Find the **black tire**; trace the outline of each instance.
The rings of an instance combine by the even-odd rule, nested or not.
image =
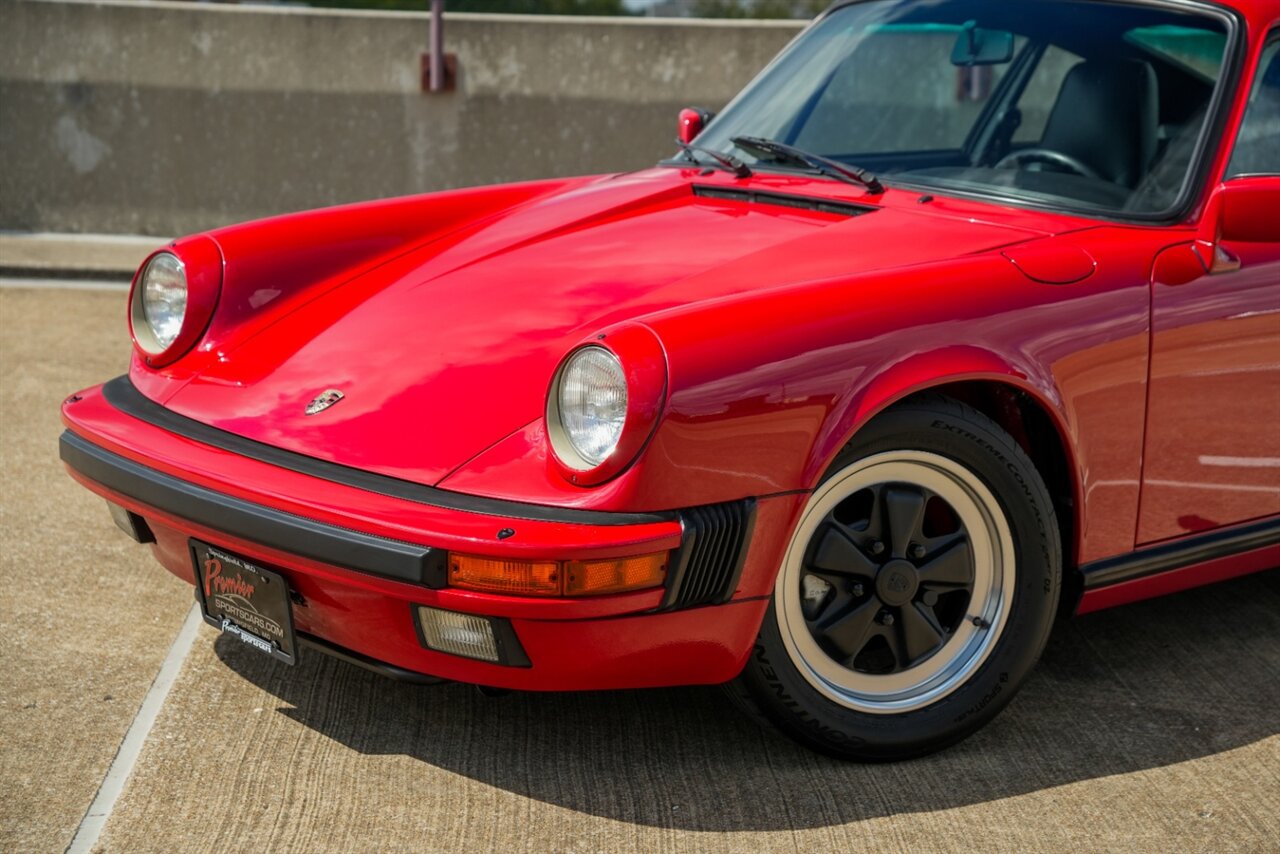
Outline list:
[[[956,743],[989,722],[1007,705],[1043,651],[1057,610],[1062,576],[1059,538],[1051,497],[1029,457],[996,423],[972,408],[941,395],[912,399],[878,416],[840,453],[813,493],[795,533],[756,644],[742,674],[726,688],[735,700],[800,743],[832,756],[869,761],[900,760],[932,752]],[[920,557],[913,589],[908,561],[886,553],[899,551],[900,531],[913,530],[922,542],[947,544],[948,585],[936,581],[942,561],[924,556],[926,545],[911,544],[906,550]],[[953,519],[958,531],[942,537],[926,535],[926,512]],[[862,559],[881,560],[872,574],[843,574],[829,567],[855,565]],[[948,477],[959,482],[953,503],[932,504]],[[878,473],[918,472],[922,478],[871,482]],[[914,658],[928,640],[922,620],[938,633],[937,647]],[[956,584],[966,555],[972,582],[967,592]],[[963,519],[984,519],[989,529],[976,533]],[[924,466],[946,464],[935,481]],[[856,536],[858,554],[842,550]],[[814,515],[835,501],[841,502],[820,518]],[[964,504],[963,496],[972,494],[976,511]],[[968,613],[985,608],[990,620]],[[879,692],[888,683],[899,693]],[[981,496],[996,500],[985,509]],[[850,565],[835,559],[852,556]],[[882,558],[868,557],[874,547]]]

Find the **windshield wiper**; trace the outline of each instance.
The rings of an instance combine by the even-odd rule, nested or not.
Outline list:
[[[824,175],[851,183],[860,184],[873,194],[883,193],[886,189],[873,174],[865,170],[776,141],[754,136],[736,136],[731,139],[734,145],[759,156],[768,156],[775,160],[809,167]]]
[[[692,162],[697,164],[695,153],[702,153],[713,159],[720,168],[731,172],[739,178],[751,177],[753,173],[746,164],[730,155],[690,143],[685,142],[677,138],[675,142]]]

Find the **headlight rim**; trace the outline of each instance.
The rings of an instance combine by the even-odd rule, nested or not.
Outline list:
[[[186,270],[186,264],[180,256],[168,249],[163,249],[152,254],[139,268],[132,291],[130,302],[131,318],[131,329],[136,346],[149,358],[160,357],[177,343],[182,336],[182,328],[186,326],[191,294],[191,282]],[[160,342],[150,318],[147,316],[145,288],[148,274],[156,262],[166,256],[174,259],[177,263],[182,276],[187,301],[178,333],[167,345]]]
[[[604,465],[617,450],[625,433],[629,412],[625,413],[623,423],[616,440],[602,459],[594,461],[579,448],[566,424],[561,402],[563,384],[570,369],[583,354],[593,350],[606,354],[617,365],[629,406],[631,395],[625,368],[617,354],[608,348],[593,343],[577,347],[566,356],[555,375],[549,395],[549,407],[548,424],[549,438],[557,455],[565,465],[579,472],[588,472]]]
[[[147,256],[134,274],[129,295],[128,324],[136,355],[145,366],[155,369],[165,367],[189,352],[205,334],[212,320],[221,295],[224,273],[224,261],[221,250],[215,241],[206,234],[179,240],[158,249]],[[143,307],[143,290],[144,278],[154,259],[163,253],[176,257],[184,270],[186,283],[186,308],[178,334],[170,345],[162,348],[152,332]]]
[[[547,459],[566,481],[578,487],[598,486],[620,475],[634,464],[652,436],[666,403],[667,381],[667,364],[665,350],[652,330],[640,324],[628,324],[584,340],[567,351],[557,367],[548,386],[543,425],[548,447]],[[559,413],[560,386],[568,367],[579,352],[588,347],[597,347],[611,354],[620,364],[627,390],[626,417],[618,440],[611,453],[598,465],[594,465],[577,453],[568,437]]]

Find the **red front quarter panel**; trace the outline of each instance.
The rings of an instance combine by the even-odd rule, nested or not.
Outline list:
[[[666,414],[641,462],[619,479],[594,492],[574,489],[547,467],[541,425],[536,421],[444,481],[450,488],[555,503],[654,509],[811,489],[852,433],[883,408],[911,393],[955,381],[992,380],[1023,390],[1040,403],[1057,425],[1076,481],[1080,563],[1132,550],[1137,516],[1148,356],[1149,264],[1159,248],[1177,238],[1162,230],[1104,226],[1069,236],[1096,260],[1096,272],[1077,282],[1058,286],[1032,280],[998,252],[862,276],[780,288],[659,313],[646,318],[668,353],[670,397]]]

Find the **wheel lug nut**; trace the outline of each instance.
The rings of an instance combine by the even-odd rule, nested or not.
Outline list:
[[[886,612],[881,615],[880,620],[881,624],[885,626],[892,626],[894,623],[894,618],[892,614]]]
[[[938,594],[934,591],[926,591],[923,595],[922,600],[925,605],[929,607],[935,606],[938,600]]]
[[[919,544],[914,544],[909,547],[908,553],[911,558],[918,559],[924,557],[926,550],[924,546]]]
[[[864,595],[864,585],[860,584],[854,584],[851,591],[852,595],[859,598]]]
[[[870,550],[873,555],[881,555],[885,550],[885,546],[883,542],[874,539],[870,544]]]

